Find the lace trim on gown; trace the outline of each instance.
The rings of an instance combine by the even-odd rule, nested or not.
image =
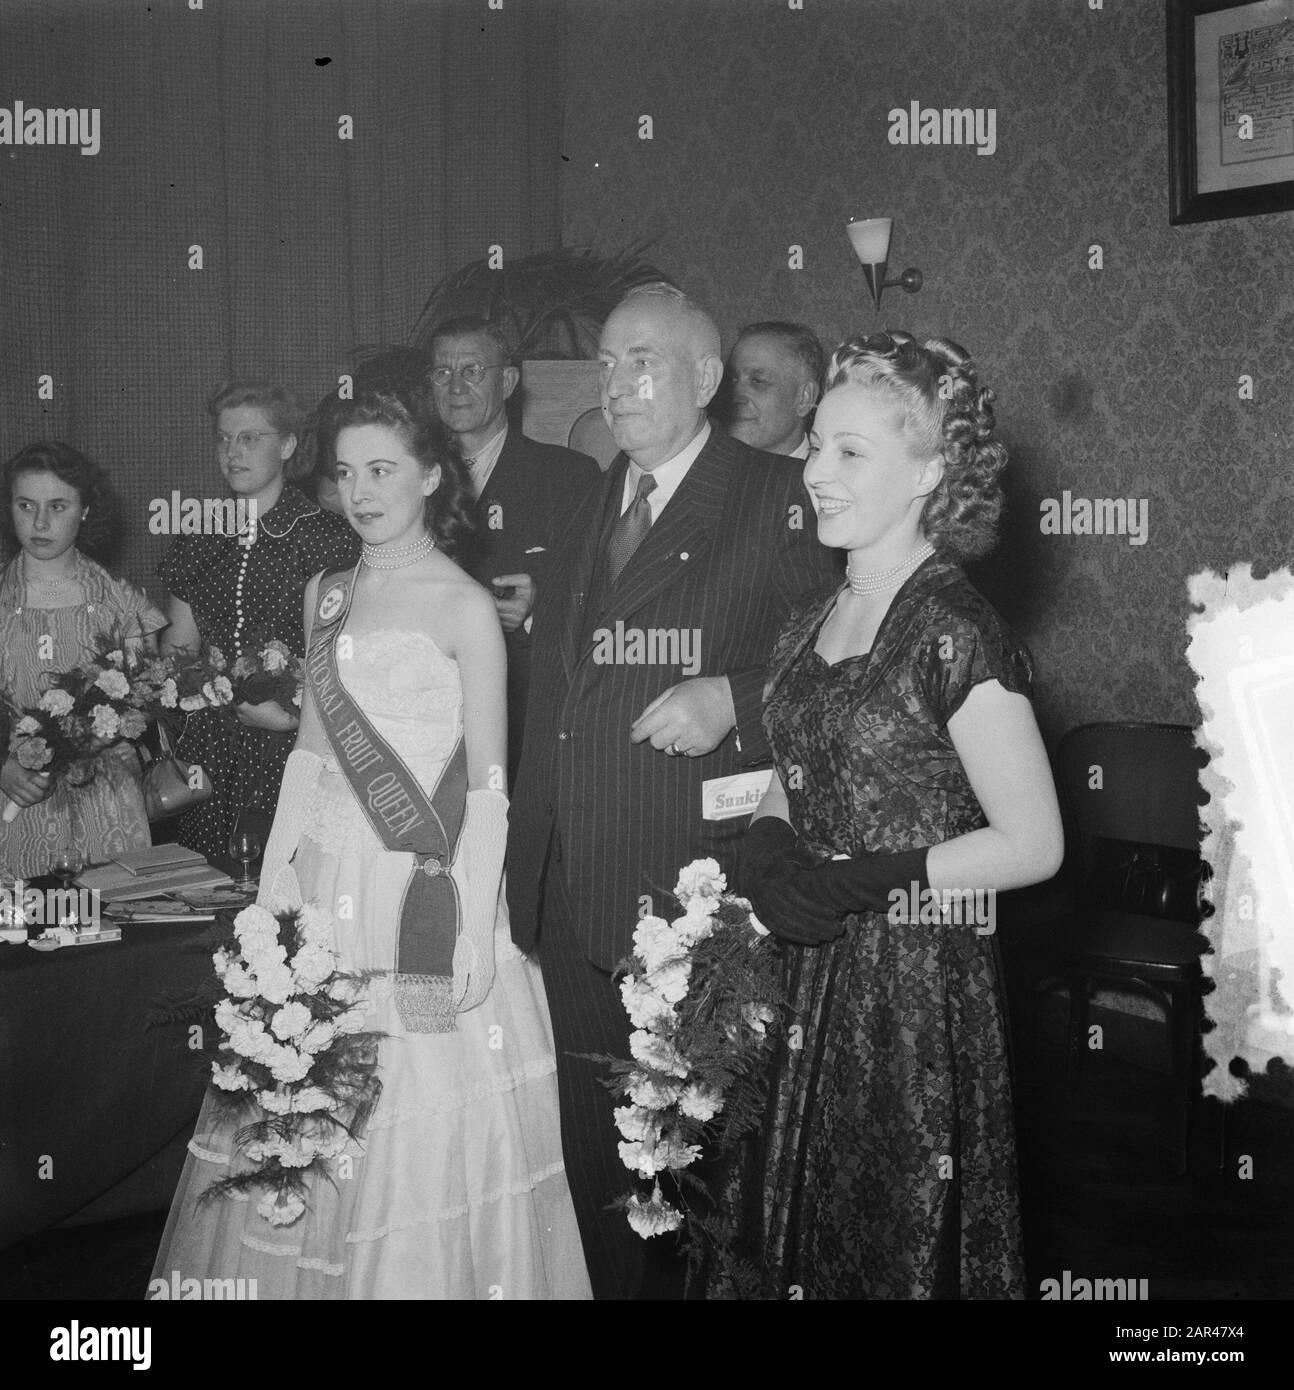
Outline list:
[[[508,1072],[489,1082],[436,1097],[432,1103],[415,1106],[393,1107],[379,1111],[369,1120],[368,1131],[373,1132],[392,1127],[401,1121],[439,1114],[448,1114],[492,1097],[510,1092],[530,1083],[556,1074],[556,1058],[550,1057],[527,1061],[521,1069]]]
[[[558,1161],[528,1176],[526,1181],[510,1184],[486,1194],[476,1201],[421,1215],[406,1221],[389,1223],[376,1229],[349,1233],[345,1237],[347,1244],[360,1244],[381,1240],[396,1231],[408,1230],[438,1221],[459,1220],[473,1212],[494,1204],[508,1197],[525,1197],[544,1183],[565,1173],[565,1163]],[[301,1257],[303,1245],[276,1245],[243,1233],[240,1241],[248,1247],[262,1253],[286,1257]],[[297,1258],[298,1267],[340,1277],[345,1271],[345,1266],[313,1258]]]
[[[425,765],[444,763],[459,737],[462,698],[457,665],[426,635],[412,631],[386,630],[355,638],[351,660],[338,663],[345,687],[382,737],[395,746],[416,776]],[[328,856],[381,853],[384,849],[330,752],[322,756],[323,771],[305,808],[302,834]],[[418,646],[429,660],[411,659],[410,646]]]

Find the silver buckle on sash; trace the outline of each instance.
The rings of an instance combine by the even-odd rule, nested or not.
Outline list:
[[[419,867],[421,871],[428,877],[449,876],[450,870],[436,856],[428,856]]]

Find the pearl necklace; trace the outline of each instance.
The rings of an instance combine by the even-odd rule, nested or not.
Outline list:
[[[18,604],[14,610],[15,616],[21,616],[26,608],[34,606],[40,612],[39,602],[30,605],[26,603],[28,587],[37,586],[47,591],[49,598],[80,586],[81,582],[79,568],[75,561],[73,568],[66,577],[56,580],[46,580],[29,576],[27,569],[27,560],[26,551],[21,551],[18,557],[19,576],[21,584]],[[94,603],[85,603],[87,613],[93,613],[96,609]]]
[[[75,564],[65,577],[53,580],[49,580],[37,577],[33,577],[28,573],[26,552],[24,550],[21,561],[21,571],[24,584],[28,586],[36,585],[48,590],[51,594],[63,592],[73,586],[77,581],[77,577]]]
[[[846,576],[852,593],[859,596],[875,595],[898,587],[927,559],[935,553],[935,547],[927,541],[915,552],[897,565],[888,570],[868,573],[856,573],[846,565]]]
[[[362,557],[364,564],[374,569],[393,570],[411,565],[431,554],[436,548],[436,542],[429,534],[425,533],[418,541],[406,546],[395,548],[383,548],[365,543],[362,548]]]

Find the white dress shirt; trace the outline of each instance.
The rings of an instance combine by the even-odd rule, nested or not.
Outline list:
[[[468,466],[469,480],[476,498],[480,497],[497,462],[505,443],[508,431],[506,417],[503,426],[473,457]]]
[[[707,419],[696,435],[679,453],[650,471],[657,485],[647,498],[653,526],[710,437],[711,425]],[[645,471],[630,459],[622,495],[621,516],[627,510],[636,495],[639,481]]]

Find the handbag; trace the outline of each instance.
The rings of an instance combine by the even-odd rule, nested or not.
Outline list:
[[[208,799],[215,789],[201,765],[185,763],[176,756],[164,725],[158,722],[159,755],[148,765],[143,778],[143,791],[146,816],[150,823],[173,817]]]

